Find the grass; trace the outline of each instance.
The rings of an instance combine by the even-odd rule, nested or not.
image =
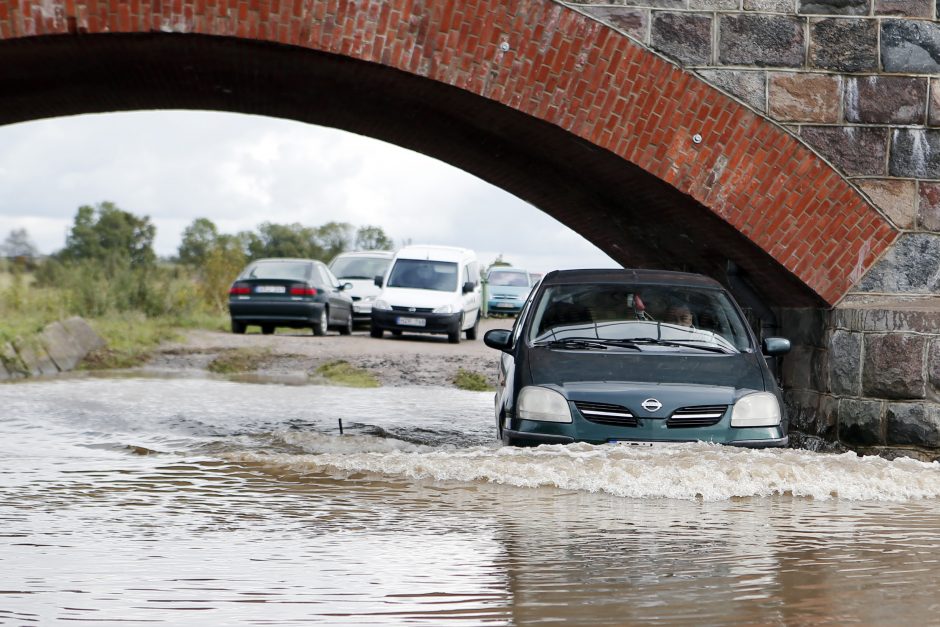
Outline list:
[[[229,374],[249,372],[258,370],[270,362],[272,355],[270,349],[252,348],[238,348],[225,351],[207,365],[208,370],[218,374]]]
[[[372,374],[365,370],[354,366],[343,360],[336,360],[321,365],[316,369],[316,373],[324,378],[330,383],[349,387],[368,388],[373,388],[380,387],[380,383]]]
[[[474,391],[491,391],[494,389],[489,384],[484,374],[473,371],[467,370],[463,368],[459,368],[453,380],[456,387],[463,390]]]

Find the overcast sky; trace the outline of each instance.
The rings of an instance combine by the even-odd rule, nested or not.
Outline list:
[[[62,248],[78,206],[109,200],[130,213],[149,216],[157,228],[155,248],[161,256],[175,255],[182,230],[197,217],[208,217],[225,233],[254,229],[263,221],[318,226],[330,221],[379,226],[398,244],[404,240],[473,248],[485,265],[502,253],[507,260],[535,271],[581,267],[618,267],[612,260],[574,232],[527,203],[447,164],[392,145],[337,130],[278,119],[223,113],[160,111],[66,117],[0,127],[0,242],[15,228],[25,228],[41,252],[50,253]]]

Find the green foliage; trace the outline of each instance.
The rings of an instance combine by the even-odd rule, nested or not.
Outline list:
[[[324,378],[330,383],[347,387],[370,388],[380,387],[380,383],[372,374],[365,370],[354,366],[343,360],[338,360],[323,364],[316,369],[316,373]]]
[[[31,240],[26,229],[12,229],[4,242],[0,247],[0,256],[12,258],[19,258],[25,260],[33,259],[38,256],[38,250]]]
[[[218,374],[230,374],[254,371],[264,366],[272,358],[270,349],[248,348],[238,348],[225,351],[208,364],[208,370]]]
[[[494,390],[489,384],[485,376],[477,372],[459,368],[455,376],[453,381],[456,387],[460,389],[472,391],[489,391]]]
[[[369,225],[358,228],[356,233],[355,248],[358,250],[391,250],[394,245],[391,239],[385,233],[381,227]]]
[[[219,235],[216,225],[210,220],[206,218],[198,218],[183,231],[181,244],[178,249],[178,257],[180,262],[188,265],[197,266],[204,263],[210,251],[215,245]]]
[[[135,267],[145,267],[153,264],[156,258],[153,248],[153,241],[157,230],[146,215],[142,218],[118,208],[114,203],[105,201],[93,207],[86,205],[79,207],[74,221],[66,240],[66,246],[58,255],[63,261],[94,261],[125,260]]]

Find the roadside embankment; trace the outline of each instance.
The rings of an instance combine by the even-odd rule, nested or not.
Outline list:
[[[73,317],[62,321],[49,324],[38,334],[14,340],[0,345],[0,381],[24,378],[34,376],[50,375],[73,370],[89,352],[105,347],[106,341],[81,317]]]

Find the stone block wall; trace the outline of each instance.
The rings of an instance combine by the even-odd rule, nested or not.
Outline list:
[[[912,297],[903,302],[895,298],[855,296],[831,311],[811,310],[783,310],[780,315],[781,332],[793,340],[793,351],[782,359],[781,379],[785,387],[791,426],[798,444],[815,439],[843,445],[864,452],[908,455],[928,460],[940,459],[940,328],[936,323],[936,313],[940,306],[936,297]]]
[[[0,382],[35,376],[51,375],[71,370],[76,367],[89,352],[105,347],[105,342],[81,317],[73,317],[61,322],[55,322],[48,325],[36,337],[20,338],[10,343],[0,344]]]
[[[936,0],[576,0],[560,2],[615,28],[652,50],[656,51],[790,130],[840,171],[898,228],[907,231],[902,242],[913,233],[926,234],[932,249],[940,250],[940,23],[936,18]],[[903,293],[923,293],[906,285],[889,285]],[[908,247],[924,244],[924,235]],[[940,261],[930,268],[940,273]]]

